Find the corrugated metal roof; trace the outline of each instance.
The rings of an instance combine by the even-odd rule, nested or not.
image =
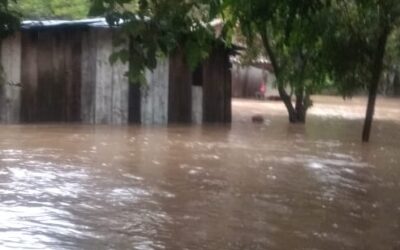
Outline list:
[[[105,18],[88,18],[90,19],[72,20],[26,20],[22,22],[22,24],[21,28],[24,29],[39,28],[67,26],[86,27],[106,27],[104,28],[110,27]],[[216,26],[223,23],[222,19],[216,19],[209,23],[211,24],[209,25]],[[149,18],[145,17],[145,20],[149,20]]]
[[[107,23],[105,18],[91,18],[93,19],[71,20],[27,20],[22,22],[22,29],[40,28],[53,27],[70,26],[75,27],[73,26],[80,27],[109,27],[108,23]]]

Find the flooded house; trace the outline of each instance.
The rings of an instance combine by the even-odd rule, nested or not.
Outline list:
[[[185,54],[177,52],[160,60],[155,70],[146,72],[147,85],[141,86],[130,83],[125,74],[130,66],[119,62],[111,64],[108,57],[117,49],[113,46],[113,37],[116,33],[115,29],[109,27],[103,18],[74,21],[24,21],[19,32],[1,42],[1,61],[3,68],[3,81],[0,94],[0,121],[6,123],[74,122],[88,124],[125,124],[134,123],[145,124],[194,123],[198,124],[211,122],[226,123],[231,122],[231,64],[229,60],[230,51],[221,46],[216,45],[208,59],[202,63],[196,71],[192,72],[185,61]]]

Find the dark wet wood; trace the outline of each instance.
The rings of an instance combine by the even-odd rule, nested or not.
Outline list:
[[[81,121],[81,78],[82,34],[82,30],[58,29],[47,29],[49,30],[31,31],[25,31],[22,36],[22,58],[23,62],[22,67],[22,96],[21,117],[24,122],[74,122]]]
[[[192,119],[192,98],[191,94],[192,88],[192,73],[186,61],[184,54],[182,50],[178,50],[170,56],[169,76],[169,107],[168,114],[170,123],[190,123]]]
[[[22,51],[22,57],[23,67],[21,67],[21,80],[22,84],[21,101],[21,122],[34,122],[38,114],[37,96],[38,78],[37,55],[37,49],[38,35],[36,31],[27,31],[22,33],[21,41]]]
[[[94,31],[88,29],[83,32],[82,43],[82,56],[81,93],[81,114],[82,122],[91,124],[95,123],[95,100],[96,78],[96,67],[97,49],[96,51],[97,43],[97,39],[96,35]]]
[[[140,124],[141,122],[141,96],[140,85],[136,83],[130,83],[129,90],[129,123],[136,124]]]
[[[231,107],[231,77],[229,57],[228,51],[218,46],[213,51],[208,59],[203,63],[203,120],[207,123],[230,123],[232,114]]]

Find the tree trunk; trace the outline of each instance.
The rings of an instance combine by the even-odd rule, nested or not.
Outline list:
[[[306,121],[306,110],[307,108],[304,102],[304,95],[302,90],[301,93],[296,94],[296,106],[295,104],[296,118],[298,123],[305,123]]]
[[[268,57],[270,58],[272,66],[274,70],[275,76],[278,83],[278,88],[279,94],[287,110],[289,118],[289,123],[305,123],[305,119],[307,107],[303,104],[298,106],[299,110],[293,106],[291,95],[288,94],[285,89],[283,83],[280,79],[280,67],[269,40],[267,36],[266,30],[263,32],[261,32],[261,37]],[[300,102],[303,103],[303,100]]]
[[[396,69],[394,78],[393,83],[393,95],[397,97],[398,96],[400,96],[400,78],[398,70]]]
[[[380,78],[381,78],[383,67],[383,62],[385,53],[386,45],[389,33],[389,28],[385,27],[380,35],[375,56],[374,55],[374,60],[373,64],[371,81],[369,87],[369,95],[367,108],[364,126],[362,137],[363,142],[369,142],[371,129],[374,115],[377,92]]]

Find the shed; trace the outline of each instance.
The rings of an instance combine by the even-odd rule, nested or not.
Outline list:
[[[209,57],[193,74],[189,69],[182,51],[177,51],[167,58],[160,59],[156,70],[146,72],[147,86],[132,85],[124,75],[129,66],[120,63],[110,64],[109,59],[114,50],[113,39],[117,31],[109,27],[103,18],[74,21],[23,21],[21,31],[1,42],[1,61],[4,71],[4,83],[1,87],[0,98],[0,120],[6,123],[33,122],[78,122],[90,124],[124,124],[133,123],[150,124],[219,122],[224,123],[231,121],[231,78],[229,56],[230,51],[217,44]]]
[[[267,59],[262,57],[255,59],[249,63],[244,64],[240,61],[240,57],[234,57],[232,60],[233,65],[232,70],[232,80],[233,96],[241,98],[252,98],[256,97],[256,93],[259,91],[261,82],[262,83],[266,84],[266,89],[265,96],[266,98],[275,96],[279,96],[277,88],[275,85],[275,77],[271,63]]]

